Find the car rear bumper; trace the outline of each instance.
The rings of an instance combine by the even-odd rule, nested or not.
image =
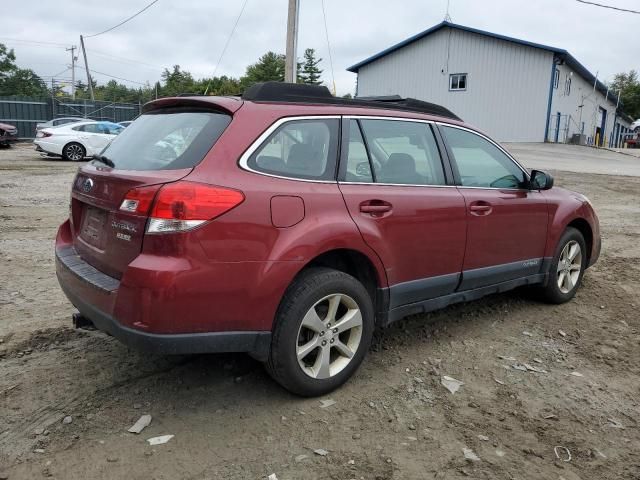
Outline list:
[[[116,319],[100,310],[76,294],[69,282],[63,282],[59,276],[61,288],[67,297],[83,316],[90,320],[96,328],[111,335],[129,347],[140,350],[158,354],[188,354],[234,352],[246,352],[260,360],[267,360],[271,338],[270,332],[222,332],[175,334],[155,334],[141,331],[121,325]]]
[[[90,320],[96,328],[111,335],[132,348],[162,354],[185,354],[235,352],[246,352],[260,360],[266,360],[271,342],[271,331],[236,331],[181,333],[155,333],[141,330],[125,324],[110,312],[114,312],[119,290],[121,289],[120,281],[101,272],[82,260],[71,245],[63,245],[56,244],[56,272],[61,288],[67,297],[83,316]],[[137,305],[143,309],[143,301],[138,301]],[[131,300],[128,295],[124,298]]]
[[[37,150],[57,155],[62,155],[62,146],[55,143],[43,141],[42,139],[33,140]]]

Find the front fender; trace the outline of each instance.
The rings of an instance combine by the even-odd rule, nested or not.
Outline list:
[[[587,199],[582,195],[559,188],[544,192],[548,200],[550,218],[545,253],[545,257],[553,257],[560,238],[568,226],[573,223],[579,224],[585,221],[591,231],[592,239],[590,252],[588,252],[590,261],[588,266],[591,266],[598,258],[601,244],[599,222],[596,214],[593,208]]]

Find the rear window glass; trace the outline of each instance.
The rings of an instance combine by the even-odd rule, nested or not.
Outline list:
[[[248,160],[248,166],[255,170],[274,175],[303,179],[326,180],[334,179],[337,153],[338,119],[310,120],[288,121],[277,129]]]
[[[117,136],[101,153],[114,163],[116,169],[133,170],[164,170],[190,168],[200,163],[231,121],[231,115],[205,110],[183,109],[164,109],[143,114]]]

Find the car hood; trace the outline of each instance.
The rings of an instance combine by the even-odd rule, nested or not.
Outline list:
[[[0,123],[0,128],[6,130],[12,130],[17,129],[17,127],[13,125],[2,123]]]

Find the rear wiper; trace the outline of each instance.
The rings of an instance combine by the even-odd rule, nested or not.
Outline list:
[[[112,168],[116,167],[115,166],[114,162],[110,159],[107,157],[103,155],[93,154],[93,159],[106,165]]]

